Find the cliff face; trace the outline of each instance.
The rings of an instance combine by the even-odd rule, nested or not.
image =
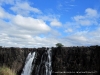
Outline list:
[[[40,56],[43,52],[44,54],[45,48],[41,48],[37,49],[33,48],[13,48],[15,47],[7,48],[8,47],[4,48],[0,47],[0,66],[4,66],[2,65],[6,66],[10,67],[8,68],[14,69],[17,74],[20,75],[25,64],[25,62],[26,58],[30,51],[31,52],[35,51],[39,54],[37,54],[39,59],[40,57]],[[37,61],[39,61],[38,58]]]
[[[75,75],[82,75],[82,73],[77,73],[80,72],[85,72],[85,75],[96,75],[99,74],[100,70],[100,47],[98,46],[92,46],[90,47],[71,47],[67,48],[69,47],[59,49],[55,48],[52,53],[53,53],[52,59],[53,63],[52,62],[53,75],[72,75],[73,72],[74,74]],[[65,73],[54,73],[57,72],[64,72],[65,70]],[[87,74],[86,73],[87,70]]]
[[[84,74],[87,75],[95,75],[99,74],[100,70],[100,46],[92,46],[90,47],[70,47],[56,48],[52,48],[52,75],[72,75],[72,73],[66,73],[69,72],[75,72],[74,75],[83,75],[79,73],[75,73],[77,72],[86,72],[84,71],[90,72],[94,72],[96,73]],[[0,66],[5,65],[13,69],[15,69],[15,70],[17,73],[19,75],[21,74],[23,67],[25,63],[25,60],[29,52],[34,52],[34,50],[37,54],[34,68],[32,72],[32,75],[36,75],[37,73],[38,68],[41,62],[42,57],[44,53],[49,49],[47,48],[37,48],[39,49],[31,48],[12,48],[14,47],[8,48],[4,48],[0,47]],[[43,69],[39,72],[41,72],[40,75],[42,75],[44,71],[43,70],[45,69]],[[45,55],[45,57],[43,59],[44,61],[47,55]],[[65,70],[65,73],[60,73],[63,72],[64,72]]]

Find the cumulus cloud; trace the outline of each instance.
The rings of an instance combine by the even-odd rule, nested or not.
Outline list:
[[[38,16],[38,18],[43,20],[50,23],[48,24],[55,27],[58,27],[62,26],[62,23],[57,19],[61,16],[59,15],[54,16],[56,15],[45,15],[43,16]]]
[[[70,46],[85,46],[96,45],[100,45],[100,42],[97,40],[100,40],[100,33],[99,35],[100,31],[100,27],[97,27],[96,29],[90,32],[89,30],[79,31],[74,31],[77,33],[74,33],[71,35],[64,37],[65,38],[61,40],[66,41],[70,43],[70,45],[68,44]]]
[[[13,17],[13,15],[12,15],[7,12],[1,7],[0,8],[0,18],[5,19],[3,18],[8,19],[9,19]]]
[[[58,21],[55,19],[51,21],[50,25],[53,26],[61,26],[62,24]]]
[[[97,17],[98,15],[97,10],[89,8],[88,7],[85,11],[87,16],[93,17]]]
[[[86,40],[87,42],[87,38],[82,35],[79,35],[75,34],[77,35],[73,35],[69,37],[67,37],[67,38],[74,42],[74,41],[78,43],[82,42],[83,44]]]
[[[87,8],[85,11],[86,14],[84,15],[78,15],[73,17],[73,19],[77,24],[85,26],[93,25],[97,25],[98,24],[98,20],[96,20],[100,17],[98,12],[94,9],[90,8]]]
[[[7,34],[1,34],[0,37],[1,41],[0,39],[0,45],[5,46],[12,47],[10,46],[15,47],[44,47],[42,46],[47,47],[54,46],[55,44],[56,42],[57,44],[58,40],[54,38],[50,38],[42,37],[44,38],[37,36],[33,37],[30,35],[16,35],[10,36]],[[4,39],[4,37],[5,37],[5,38]],[[51,42],[51,40],[52,40],[52,41]]]
[[[0,45],[3,46],[23,47],[40,47],[44,46],[47,47],[51,46],[55,46],[56,43],[60,42],[66,46],[89,45],[93,45],[97,44],[100,45],[100,42],[97,40],[100,40],[100,34],[99,36],[100,30],[100,23],[98,22],[98,18],[100,18],[98,11],[95,11],[97,10],[91,8],[87,8],[85,11],[85,15],[78,15],[74,16],[72,21],[70,22],[67,21],[65,25],[65,26],[61,23],[59,18],[55,17],[54,15],[48,16],[48,15],[40,17],[35,18],[28,15],[27,16],[22,14],[26,11],[27,15],[28,14],[31,12],[38,13],[42,12],[40,10],[36,8],[36,10],[28,4],[26,3],[21,4],[25,6],[26,7],[20,6],[22,5],[18,3],[18,4],[13,6],[11,9],[16,12],[17,12],[17,15],[11,14],[5,10],[1,7],[0,8]],[[95,25],[99,26],[95,28],[96,29],[91,31],[83,29],[85,31],[82,31],[81,26],[86,26],[91,27],[91,25]],[[61,30],[61,32],[55,29],[51,29],[56,26],[62,26],[62,27],[66,33],[65,36]],[[5,19],[9,19],[9,22],[5,20]],[[19,12],[19,11],[23,10],[23,12]],[[68,33],[71,35],[66,35]],[[27,8],[29,7],[30,9]],[[52,26],[51,28],[49,27]],[[48,22],[50,23],[47,23]],[[41,36],[42,35],[44,36]]]
[[[100,45],[100,42],[97,40],[100,40],[100,34],[99,36],[100,30],[100,22],[97,20],[100,19],[100,15],[98,11],[94,9],[90,8],[88,8],[85,10],[85,14],[83,15],[77,15],[73,17],[72,16],[72,21],[70,22],[66,22],[65,27],[65,31],[63,32],[67,32],[66,34],[67,34],[69,35],[67,36],[63,39],[64,42],[64,40],[71,43],[69,44],[73,46],[81,45],[79,46],[85,45],[83,46],[92,45],[97,45],[95,44]],[[69,31],[70,32],[72,32],[73,29],[73,33],[69,34],[68,33]],[[91,30],[92,27],[94,30]]]
[[[9,14],[9,12],[8,12],[1,7],[0,8],[0,45],[3,46],[22,47],[36,47],[43,46],[47,45],[48,41],[45,39],[40,37],[39,34],[47,34],[47,32],[50,32],[51,28],[45,23],[46,22],[42,20],[37,18],[37,19],[32,17],[31,18],[29,14],[27,17],[26,17],[22,15],[19,15]],[[41,41],[42,39],[43,41]],[[43,42],[44,41],[44,45]],[[10,21],[7,21],[8,20]],[[38,37],[40,38],[37,38]]]
[[[7,4],[14,4],[14,0],[0,0],[0,5]]]
[[[24,17],[20,15],[16,15],[14,19],[13,18],[13,22],[17,25],[27,29],[36,30],[45,31],[49,31],[50,29],[50,28],[44,21],[37,19],[36,19],[29,17]]]
[[[29,3],[25,2],[19,3],[18,1],[15,5],[10,8],[12,10],[16,13],[18,14],[25,15],[29,15],[31,11],[31,13],[37,13],[39,13],[37,14],[43,13],[38,9],[29,5]]]
[[[70,28],[69,28],[64,31],[66,32],[72,32],[74,31]]]
[[[4,17],[4,14],[2,8],[0,6],[0,18]]]

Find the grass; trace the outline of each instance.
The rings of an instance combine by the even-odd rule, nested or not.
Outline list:
[[[16,73],[14,71],[7,67],[3,66],[4,67],[0,67],[0,75],[16,75]]]

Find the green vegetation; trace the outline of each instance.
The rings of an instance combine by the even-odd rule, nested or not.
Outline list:
[[[57,42],[56,47],[63,47],[65,45],[60,44],[62,43],[58,43]]]
[[[4,67],[0,67],[0,75],[16,75],[15,72],[7,67],[3,66]]]

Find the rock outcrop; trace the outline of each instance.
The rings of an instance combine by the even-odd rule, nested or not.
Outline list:
[[[52,63],[53,75],[73,75],[71,74],[78,75],[83,75],[81,74],[88,75],[98,75],[100,71],[100,58],[99,60],[100,56],[100,47],[98,46],[92,46],[90,47],[65,47],[64,49],[64,47],[60,49],[54,48],[52,53],[53,53],[52,60],[53,62]],[[56,73],[59,72],[61,73]]]
[[[42,53],[46,50],[43,48],[37,48],[39,49],[33,48],[22,48],[8,47],[2,47],[4,48],[0,47],[0,66],[4,66],[3,65],[8,67],[14,70],[15,70],[15,72],[19,75],[20,75],[23,69],[25,62],[26,58],[30,51],[31,52],[36,51],[38,54],[37,55],[39,59],[41,54],[42,56]],[[40,61],[40,59],[38,60],[37,58],[37,61]],[[38,62],[37,63],[38,65]]]
[[[56,48],[52,48],[52,75],[72,75],[73,72],[73,75],[81,75],[85,73],[83,72],[88,72],[84,74],[87,75],[96,75],[100,73],[100,46],[91,46],[89,47],[68,47]],[[48,49],[49,48],[36,48],[38,49],[34,48],[16,48],[12,47],[8,48],[6,47],[4,48],[0,47],[0,66],[6,65],[7,66],[16,71],[18,75],[20,75],[24,66],[25,62],[25,60],[29,52],[34,52],[35,50],[37,54],[34,68],[32,72],[32,75],[36,75],[37,73],[38,68],[40,64],[42,56]],[[43,72],[42,70],[41,73]],[[79,73],[82,72],[84,73]]]

